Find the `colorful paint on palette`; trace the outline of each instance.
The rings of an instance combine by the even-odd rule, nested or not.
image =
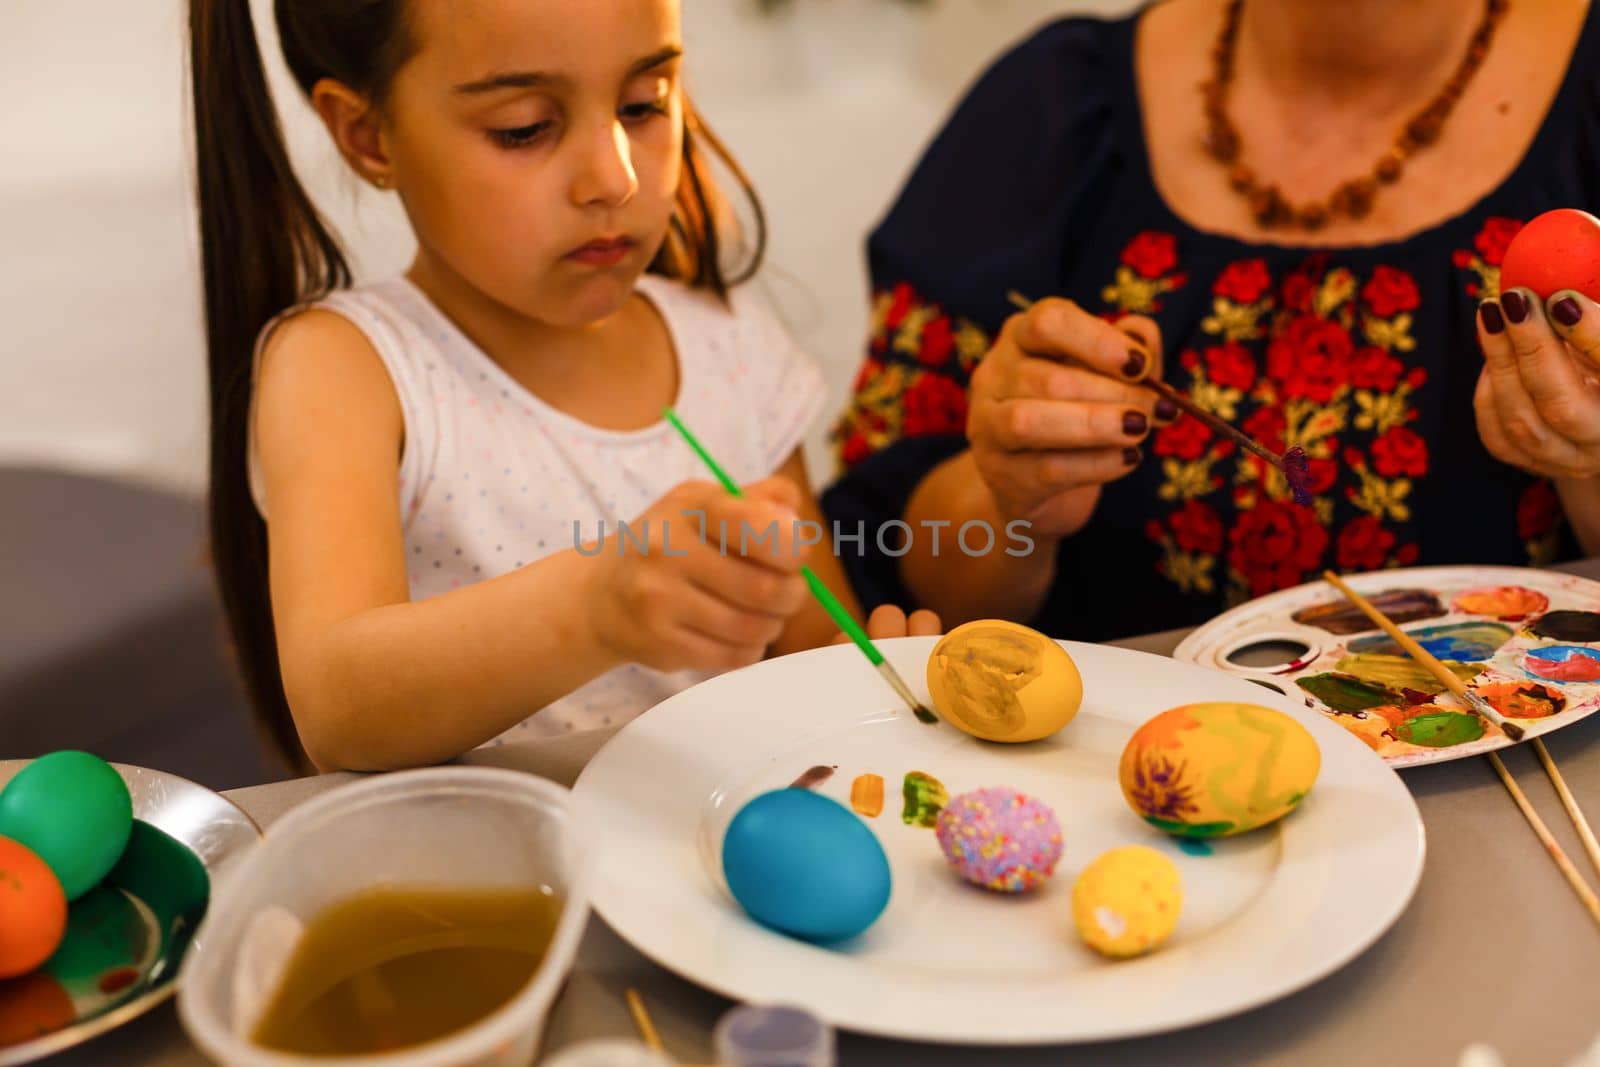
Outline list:
[[[1347,673],[1331,672],[1322,674],[1310,675],[1297,679],[1296,684],[1336,712],[1350,713],[1382,705],[1403,703],[1402,694],[1384,686]]]
[[[1530,632],[1539,637],[1558,641],[1582,643],[1600,642],[1600,613],[1585,611],[1560,610],[1548,613],[1529,626]]]
[[[1336,671],[1376,686],[1381,686],[1399,694],[1402,702],[1417,702],[1405,700],[1406,691],[1418,694],[1425,698],[1435,695],[1445,688],[1428,669],[1406,656],[1374,652],[1346,656],[1335,665]],[[1483,672],[1484,666],[1445,660],[1445,666],[1464,681],[1470,681]]]
[[[827,781],[837,769],[837,765],[816,765],[811,767],[803,773],[791,784],[791,788],[808,789],[813,789]]]
[[[1229,611],[1196,629],[1176,651],[1180,658],[1229,671],[1268,687],[1292,680],[1308,705],[1325,713],[1397,767],[1425,764],[1502,746],[1507,740],[1494,724],[1465,715],[1466,708],[1326,584],[1316,583],[1272,594]],[[1600,713],[1600,581],[1526,568],[1458,566],[1352,577],[1352,584],[1405,626],[1406,630],[1501,713],[1539,732]],[[1315,649],[1309,664],[1284,668],[1260,661],[1236,660],[1236,650],[1294,637]],[[1345,635],[1331,641],[1322,631]]]
[[[1459,613],[1484,616],[1507,622],[1517,622],[1542,613],[1548,608],[1549,600],[1545,594],[1521,586],[1507,585],[1473,589],[1459,595],[1454,602],[1454,609]]]
[[[1470,663],[1488,660],[1511,638],[1513,631],[1510,626],[1493,622],[1467,622],[1420,628],[1406,632],[1430,654],[1441,660]],[[1391,656],[1404,656],[1403,650],[1386,634],[1350,641],[1348,648],[1351,653],[1370,653]]]
[[[1544,718],[1560,713],[1566,705],[1566,697],[1555,689],[1540,683],[1527,683],[1510,682],[1484,685],[1477,687],[1476,691],[1505,717],[1520,719]]]
[[[1394,728],[1395,737],[1407,743],[1432,748],[1443,748],[1474,741],[1485,735],[1484,723],[1474,714],[1446,710],[1441,708],[1406,719]]]
[[[927,828],[935,827],[940,813],[950,798],[944,785],[938,779],[919,771],[911,771],[906,774],[903,784],[903,806],[902,819],[905,824]]]
[[[884,780],[879,774],[865,773],[856,777],[852,784],[850,798],[852,808],[856,813],[868,818],[874,818],[881,813],[884,805]]]
[[[1294,613],[1291,618],[1296,622],[1317,627],[1334,634],[1345,635],[1367,632],[1376,628],[1362,611],[1342,598],[1333,601],[1308,607]],[[1397,589],[1373,595],[1368,599],[1390,618],[1401,624],[1441,616],[1446,613],[1438,597],[1432,592],[1416,589]]]
[[[1581,646],[1557,645],[1532,649],[1524,654],[1521,665],[1531,676],[1557,682],[1600,682],[1600,651]]]

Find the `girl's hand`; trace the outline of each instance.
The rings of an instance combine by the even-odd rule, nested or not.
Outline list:
[[[774,476],[746,487],[744,498],[733,497],[713,482],[688,482],[675,487],[629,526],[642,538],[648,530],[648,549],[613,534],[600,546],[590,602],[594,639],[621,659],[665,671],[684,669],[727,670],[758,662],[783,630],[785,622],[807,602],[808,590],[799,572],[809,553],[809,545],[797,545],[795,522],[801,494],[793,483]]]
[[[1005,520],[1028,520],[1036,536],[1055,539],[1078,531],[1091,517],[1102,485],[1128,474],[1142,459],[1140,446],[1154,423],[1171,422],[1179,414],[1173,405],[1134,383],[1160,372],[1160,333],[1152,320],[1126,317],[1115,326],[1062,299],[1044,299],[1008,320],[997,341],[972,374],[967,434],[977,469]]]
[[[1547,308],[1532,291],[1518,288],[1480,305],[1476,326],[1486,362],[1473,399],[1479,433],[1488,450],[1500,460],[1533,473],[1559,478],[1588,478],[1600,472],[1600,305],[1569,289],[1553,294]]]
[[[937,636],[943,632],[942,622],[935,612],[924,609],[916,610],[908,617],[902,609],[893,605],[881,605],[869,615],[865,628],[868,635],[873,640],[911,636]],[[841,631],[833,640],[833,644],[849,643],[850,637]]]

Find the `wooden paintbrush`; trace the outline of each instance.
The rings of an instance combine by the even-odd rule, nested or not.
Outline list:
[[[1429,653],[1382,612],[1358,594],[1336,575],[1327,570],[1323,577],[1400,645],[1414,661],[1422,665],[1453,693],[1475,711],[1494,722],[1513,740],[1519,740],[1525,735],[1521,728],[1507,721],[1480,696],[1467,689],[1464,683],[1440,661]],[[1486,757],[1543,846],[1596,922],[1600,924],[1600,901],[1553,836],[1496,752],[1488,752]],[[1600,871],[1600,850],[1595,847],[1593,833],[1540,740],[1534,739],[1532,743],[1561,795],[1563,803],[1578,830],[1593,863]]]
[[[1138,383],[1170,401],[1180,409],[1201,421],[1215,432],[1227,438],[1261,458],[1282,472],[1295,501],[1302,506],[1309,505],[1312,501],[1307,453],[1300,446],[1293,446],[1280,455],[1268,449],[1262,444],[1213,413],[1200,406],[1184,393],[1161,379],[1147,378]],[[1020,310],[1027,310],[1033,302],[1016,291],[1010,291],[1007,299]]]
[[[1506,736],[1515,742],[1523,740],[1524,730],[1515,723],[1509,721],[1483,697],[1469,689],[1459,677],[1424,649],[1418,642],[1331,571],[1324,571],[1324,578],[1337,589],[1375,624],[1381,628],[1416,662],[1427,669],[1454,695],[1480,716],[1499,727]]]

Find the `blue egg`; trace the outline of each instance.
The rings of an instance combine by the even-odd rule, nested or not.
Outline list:
[[[740,810],[728,828],[721,851],[726,884],[739,904],[757,921],[780,932],[814,942],[833,942],[857,936],[873,924],[887,906],[891,892],[891,872],[883,848],[870,828],[852,812],[831,799],[805,789],[787,787],[758,796]]]

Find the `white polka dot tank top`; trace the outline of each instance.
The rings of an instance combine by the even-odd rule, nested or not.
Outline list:
[[[683,481],[708,479],[711,475],[665,421],[634,432],[595,428],[550,406],[515,381],[467,337],[412,282],[399,278],[330,294],[315,305],[339,313],[362,331],[388,370],[404,413],[404,443],[400,467],[399,497],[411,598],[415,601],[500,575],[575,544],[575,522],[583,543],[594,540],[602,519],[609,534]],[[638,285],[668,326],[679,364],[678,412],[735,480],[742,484],[773,474],[791,456],[823,404],[824,387],[818,370],[753,294],[735,289],[729,307],[709,293],[646,274]],[[709,675],[698,671],[663,672],[628,664],[599,677],[544,709],[530,708],[526,720],[490,744],[620,724]],[[253,451],[249,473],[258,508],[267,515]]]

